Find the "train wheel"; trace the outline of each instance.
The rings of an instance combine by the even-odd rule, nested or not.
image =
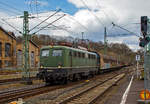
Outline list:
[[[74,74],[73,77],[73,82],[77,81],[76,78],[76,74]]]
[[[63,84],[67,84],[68,83],[68,79],[69,78],[66,77],[62,78],[62,79],[60,83]]]
[[[74,74],[73,77],[73,81],[77,81],[81,80],[81,75],[79,74]]]
[[[47,86],[52,85],[54,85],[54,82],[52,81],[46,80],[45,83],[46,81],[45,85]]]

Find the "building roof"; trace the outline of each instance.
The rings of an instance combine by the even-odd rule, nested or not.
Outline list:
[[[8,32],[0,26],[0,30],[1,30],[6,34],[12,38],[16,40],[15,34],[12,32]]]
[[[38,48],[40,47],[36,44],[36,43],[31,40],[30,41],[31,43]]]
[[[17,39],[17,44],[23,44],[23,39],[21,38],[19,39]],[[32,44],[36,47],[39,48],[39,47],[36,43],[31,40],[29,40],[31,44]]]

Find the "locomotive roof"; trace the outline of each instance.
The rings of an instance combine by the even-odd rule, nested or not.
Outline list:
[[[96,55],[96,53],[95,52],[91,52],[84,50],[80,50],[82,49],[75,48],[64,46],[43,46],[41,49],[41,50],[44,49],[54,48],[59,49],[59,48],[64,49],[70,49],[75,51],[84,52]]]

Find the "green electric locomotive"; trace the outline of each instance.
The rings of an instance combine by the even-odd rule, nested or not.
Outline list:
[[[89,52],[89,51],[65,46],[46,46],[40,49],[40,66],[38,76],[39,78],[44,80],[47,83],[51,83],[49,84],[56,83],[66,83],[70,80],[71,81],[78,80],[82,78],[85,78],[89,76],[93,76],[98,73],[100,65],[100,57],[97,53],[93,52]]]

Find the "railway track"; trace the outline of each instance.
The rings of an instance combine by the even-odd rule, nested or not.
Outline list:
[[[24,98],[22,99],[27,98],[32,97],[32,96],[41,94],[46,93],[52,91],[58,90],[59,89],[63,89],[68,87],[73,86],[82,82],[83,82],[82,80],[81,82],[77,82],[71,83],[67,85],[61,85],[49,86],[45,86],[45,84],[37,85],[33,85],[35,86],[29,85],[32,87],[26,87],[10,90],[0,91],[0,104],[2,104],[16,100],[18,100],[18,98]]]
[[[90,80],[93,80],[91,84],[91,81],[84,84],[82,83],[81,85],[81,82],[73,83],[63,86],[58,85],[54,86],[38,86],[31,88],[19,89],[7,91],[0,92],[0,104],[4,104],[4,103],[16,100],[19,98],[28,98],[32,96],[41,94],[43,93],[57,91],[59,89],[64,89],[70,87],[72,87],[71,90],[63,91],[63,94],[62,92],[58,94],[55,95],[57,96],[50,100],[53,102],[53,101],[62,104],[72,101],[69,99],[73,99],[75,98],[79,95],[80,95],[85,92],[87,92],[84,90],[88,90],[87,91],[94,88],[95,87],[105,83],[106,82],[112,79],[118,75],[119,74],[121,73],[118,72],[111,72],[111,73],[98,76],[97,78],[101,78],[98,80],[94,77],[94,78]],[[78,93],[76,92],[81,93],[81,94],[76,94],[76,96],[70,98],[69,94],[70,95],[75,95],[75,93]],[[78,85],[77,87],[73,88],[74,85]],[[94,81],[95,78],[98,81]],[[68,100],[64,98],[69,98]],[[51,103],[54,104],[56,103]],[[53,96],[55,96],[54,94]],[[112,77],[109,77],[110,76]],[[81,92],[82,90],[82,93]],[[67,95],[64,95],[65,94]]]
[[[39,94],[54,90],[55,90],[61,87],[59,86],[46,86],[43,84],[44,85],[34,86],[30,88],[20,89],[12,90],[8,91],[0,92],[0,104],[2,104],[15,100],[19,98],[24,98],[33,96]]]
[[[55,95],[56,94],[50,94],[47,96],[57,96],[55,97],[49,97],[42,95],[43,96],[48,99],[44,99],[44,101],[42,97],[42,102],[41,100],[37,102],[33,103],[32,101],[33,104],[90,104],[92,103],[107,90],[115,84],[122,78],[123,78],[125,74],[116,74],[113,73],[109,74],[109,78],[107,75],[100,79],[98,79],[94,81],[94,79],[91,83],[90,81],[85,84],[83,84],[75,88],[67,89],[63,90],[65,91],[60,92]],[[111,74],[111,78],[110,76]],[[35,99],[34,100],[35,102]]]
[[[120,74],[122,75],[118,75],[114,77],[113,75],[113,77],[108,79],[103,82],[101,82],[84,90],[73,95],[74,96],[69,97],[64,100],[58,103],[61,104],[90,104],[94,103],[95,100],[107,90],[112,86],[124,76],[124,74]]]

